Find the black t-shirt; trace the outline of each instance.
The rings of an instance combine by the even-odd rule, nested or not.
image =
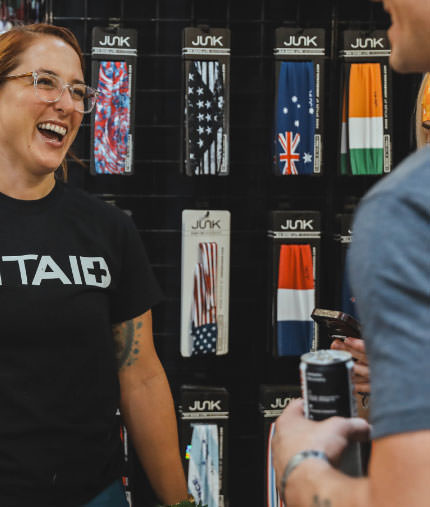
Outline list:
[[[61,507],[76,506],[88,501],[119,476],[122,462],[121,448],[116,413],[119,400],[119,387],[112,335],[112,324],[128,320],[145,312],[160,300],[161,294],[153,275],[139,235],[130,218],[121,211],[83,192],[58,182],[49,195],[37,201],[20,201],[0,194],[0,304],[1,326],[0,349],[0,503],[2,507],[28,506]]]

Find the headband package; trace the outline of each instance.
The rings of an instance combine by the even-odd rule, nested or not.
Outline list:
[[[105,174],[129,175],[133,174],[134,124],[137,48],[137,31],[133,29],[94,27],[92,33],[92,86],[99,90],[100,94],[91,117],[91,175]]]
[[[346,268],[346,261],[347,251],[352,240],[352,227],[353,215],[350,213],[340,213],[336,215],[336,223],[338,232],[334,236],[336,257],[338,269],[336,271],[335,282],[337,307],[343,312],[357,318],[357,312],[355,303],[355,299],[351,291]]]
[[[229,502],[227,494],[228,454],[229,393],[224,387],[182,385],[180,392],[179,420],[180,448],[189,489],[193,495],[198,505],[208,505],[208,507],[215,507],[228,506]]]
[[[391,71],[389,64],[390,47],[386,32],[382,30],[378,30],[367,32],[352,30],[345,30],[342,35],[340,57],[343,62],[340,97],[341,103],[341,112],[340,153],[339,172],[343,175],[380,175],[391,172],[392,167],[392,94]]]
[[[182,258],[181,281],[181,353],[183,357],[228,354],[229,306],[230,237],[230,212],[225,210],[183,210],[182,217]]]
[[[271,441],[274,434],[274,424],[277,419],[292,400],[301,397],[301,391],[300,386],[290,385],[260,385],[260,392],[259,406],[260,418],[260,426],[262,430],[259,434],[264,436],[261,445],[262,453],[264,458],[260,461],[264,464],[264,502],[261,504],[265,507],[284,507],[276,486],[276,479],[272,461],[271,446]]]
[[[190,27],[183,30],[183,105],[182,110],[184,114],[181,157],[183,172],[188,176],[211,175],[229,175],[229,87],[230,65],[230,30],[221,28],[200,28]]]
[[[316,175],[322,173],[322,152],[323,148],[322,137],[324,91],[325,57],[326,53],[325,44],[325,31],[321,29],[283,28],[276,29],[274,54],[275,60],[275,81],[276,85],[275,98],[274,149],[274,163],[273,170],[276,175]]]
[[[116,417],[119,421],[121,442],[123,450],[124,461],[123,466],[121,479],[125,494],[130,507],[132,507],[132,489],[134,485],[134,472],[133,474],[134,467],[134,463],[132,457],[132,453],[130,452],[130,448],[127,429],[123,423],[119,409],[118,409],[116,413]]]
[[[316,211],[272,211],[270,215],[270,227],[268,234],[270,240],[270,250],[269,267],[271,274],[271,285],[269,299],[271,314],[271,348],[273,357],[298,356],[318,348],[318,330],[310,316],[312,311],[317,305],[319,297],[319,281],[321,237],[321,224],[320,213]]]

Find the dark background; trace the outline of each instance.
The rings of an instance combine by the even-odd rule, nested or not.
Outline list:
[[[268,352],[268,247],[266,236],[268,211],[274,209],[311,209],[321,211],[324,234],[322,244],[321,307],[336,307],[334,280],[339,268],[334,253],[335,214],[349,209],[379,177],[360,177],[337,176],[337,158],[339,127],[339,66],[337,58],[339,32],[346,28],[367,29],[388,27],[389,20],[381,5],[362,0],[147,0],[50,0],[48,4],[52,23],[69,27],[76,35],[84,51],[88,70],[90,69],[91,29],[114,23],[139,30],[134,176],[89,176],[89,170],[70,162],[70,181],[131,212],[144,241],[154,270],[166,296],[165,302],[154,309],[154,331],[156,347],[166,370],[176,401],[180,385],[184,383],[225,386],[230,393],[229,476],[230,506],[263,506],[263,477],[262,434],[258,418],[258,391],[261,384],[298,383],[297,359],[273,359]],[[274,92],[274,29],[284,23],[289,26],[322,27],[328,31],[329,48],[326,66],[324,140],[324,172],[322,176],[276,177],[271,174],[271,157]],[[231,79],[231,138],[230,177],[187,177],[180,174],[181,112],[181,33],[183,28],[197,24],[231,28],[232,34]],[[183,359],[179,354],[181,211],[190,208],[229,209],[232,217],[230,315],[230,353],[223,357]],[[392,107],[394,123],[393,158],[395,165],[414,148],[412,114],[420,77],[394,74]],[[89,117],[85,119],[75,146],[76,154],[89,165],[90,135]],[[136,507],[150,505],[140,472],[136,465],[134,481]]]

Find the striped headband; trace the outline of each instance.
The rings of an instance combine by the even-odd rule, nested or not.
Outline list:
[[[216,298],[217,272],[218,248],[216,242],[204,242],[199,244],[199,250],[201,261],[196,264],[194,272],[194,280],[192,310],[192,317],[191,332],[193,339],[192,355],[207,354],[215,354],[218,334],[217,327]]]
[[[266,482],[267,496],[267,502],[266,507],[286,507],[280,496],[276,486],[276,476],[273,464],[271,444],[275,431],[275,421],[270,426],[268,439],[267,444],[267,451],[266,456],[267,462],[266,466],[267,472]]]
[[[277,351],[279,356],[298,356],[311,350],[314,330],[314,325],[310,315],[315,306],[315,292],[312,253],[310,244],[289,245],[283,244],[280,249],[277,297]]]
[[[345,74],[342,109],[341,150],[341,174],[361,175],[370,174],[383,174],[383,104],[381,67],[379,63],[354,63],[345,65]]]

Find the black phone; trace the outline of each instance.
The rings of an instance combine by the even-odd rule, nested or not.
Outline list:
[[[361,333],[361,327],[359,322],[353,317],[340,311],[316,308],[312,311],[311,318],[320,325],[325,327],[330,338],[334,339],[338,338],[343,340],[348,337],[362,338]]]

